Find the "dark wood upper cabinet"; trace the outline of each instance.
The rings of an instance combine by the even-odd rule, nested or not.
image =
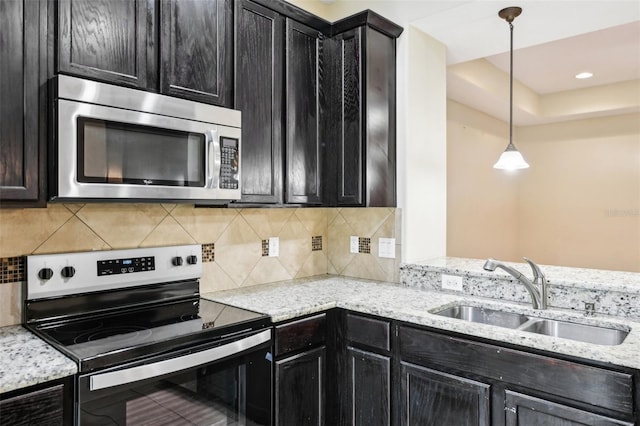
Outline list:
[[[58,39],[57,72],[73,75],[146,90],[157,91],[165,94],[223,106],[232,106],[233,70],[233,23],[232,0],[163,0],[158,4],[152,0],[60,0],[58,15]]]
[[[306,24],[318,24],[319,20],[312,15],[292,7],[280,7],[282,2],[271,2],[238,0],[235,9],[235,108],[243,112],[243,149],[242,153],[243,175],[242,203],[319,205],[324,201],[322,192],[324,173],[323,167],[322,78],[323,56],[322,49],[324,37],[319,30]],[[286,17],[282,12],[290,13],[306,23]]]
[[[279,204],[283,202],[283,118],[284,21],[284,17],[276,12],[246,0],[237,0],[235,7],[235,108],[242,111],[242,201],[250,203],[271,204]]]
[[[58,4],[58,42],[57,71],[121,85],[145,89],[155,87],[155,46],[152,28],[154,19],[154,2],[146,0],[60,0]]]
[[[328,147],[326,161],[327,178],[326,198],[332,204],[339,206],[359,206],[392,207],[396,205],[396,54],[395,39],[403,32],[401,28],[371,11],[366,11],[336,23],[334,29],[339,32],[327,43],[327,90],[331,103],[326,128],[330,134],[327,138]]]
[[[160,79],[161,93],[222,106],[232,106],[233,52],[233,21],[231,0],[162,0],[160,12],[160,50],[161,54]]]
[[[46,46],[47,10],[49,4],[45,1],[21,0],[2,0],[0,4],[0,82],[0,162],[0,204],[4,206],[45,206],[46,188],[45,170],[46,92],[47,62]]]
[[[286,203],[322,204],[322,182],[323,176],[322,151],[323,129],[321,123],[321,96],[323,65],[323,35],[319,31],[291,19],[286,19],[286,70],[285,81],[286,103]]]

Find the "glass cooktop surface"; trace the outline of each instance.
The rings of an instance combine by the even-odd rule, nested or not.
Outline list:
[[[173,303],[69,321],[38,326],[36,330],[79,361],[83,361],[108,356],[116,356],[121,361],[130,359],[136,354],[152,354],[156,352],[163,352],[180,347],[187,343],[199,342],[205,338],[210,341],[254,328],[256,324],[265,325],[270,321],[266,315],[202,299],[195,299]]]

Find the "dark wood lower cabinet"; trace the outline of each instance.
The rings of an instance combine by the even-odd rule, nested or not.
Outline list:
[[[490,426],[490,385],[476,381],[403,362],[401,366],[401,410],[401,425],[423,425]]]
[[[276,361],[275,366],[275,425],[281,426],[304,425],[323,425],[325,408],[325,377],[326,347],[322,347],[298,354]]]
[[[324,425],[326,418],[326,387],[327,349],[326,345],[327,327],[327,313],[319,314],[277,325],[275,331],[274,353],[275,357],[275,371],[274,424],[280,426],[303,425]]]
[[[73,425],[73,375],[68,377],[18,390],[0,394],[0,426],[60,426]]]
[[[349,373],[348,380],[349,389],[345,393],[348,399],[346,404],[351,415],[351,424],[355,426],[386,426],[391,424],[390,410],[391,396],[391,358],[371,352],[361,350],[348,346],[347,351]]]
[[[506,390],[505,405],[506,426],[533,426],[537,425],[554,426],[577,426],[586,425],[613,426],[621,425],[632,426],[633,423],[621,421],[563,405],[551,402],[546,400]]]
[[[336,309],[323,314],[307,317],[276,326],[275,359],[275,425],[299,425],[384,426],[388,425],[417,426],[625,426],[640,425],[640,395],[637,389],[640,382],[640,371],[576,359],[449,333],[379,317]]]
[[[14,397],[0,402],[0,426],[9,425],[13,426],[24,425],[63,425],[63,386],[62,384],[50,388],[37,391]]]

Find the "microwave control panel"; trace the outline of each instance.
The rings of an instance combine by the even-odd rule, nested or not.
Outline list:
[[[225,189],[238,189],[239,185],[239,177],[238,173],[239,159],[239,141],[237,138],[223,137],[220,138],[221,154],[220,181],[220,188]]]

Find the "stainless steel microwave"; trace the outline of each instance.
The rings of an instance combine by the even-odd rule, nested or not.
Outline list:
[[[140,201],[189,202],[201,204],[219,204],[241,198],[241,112],[177,98],[67,76],[59,75],[52,82],[54,94],[53,115],[53,147],[50,156],[50,200],[55,201]]]

